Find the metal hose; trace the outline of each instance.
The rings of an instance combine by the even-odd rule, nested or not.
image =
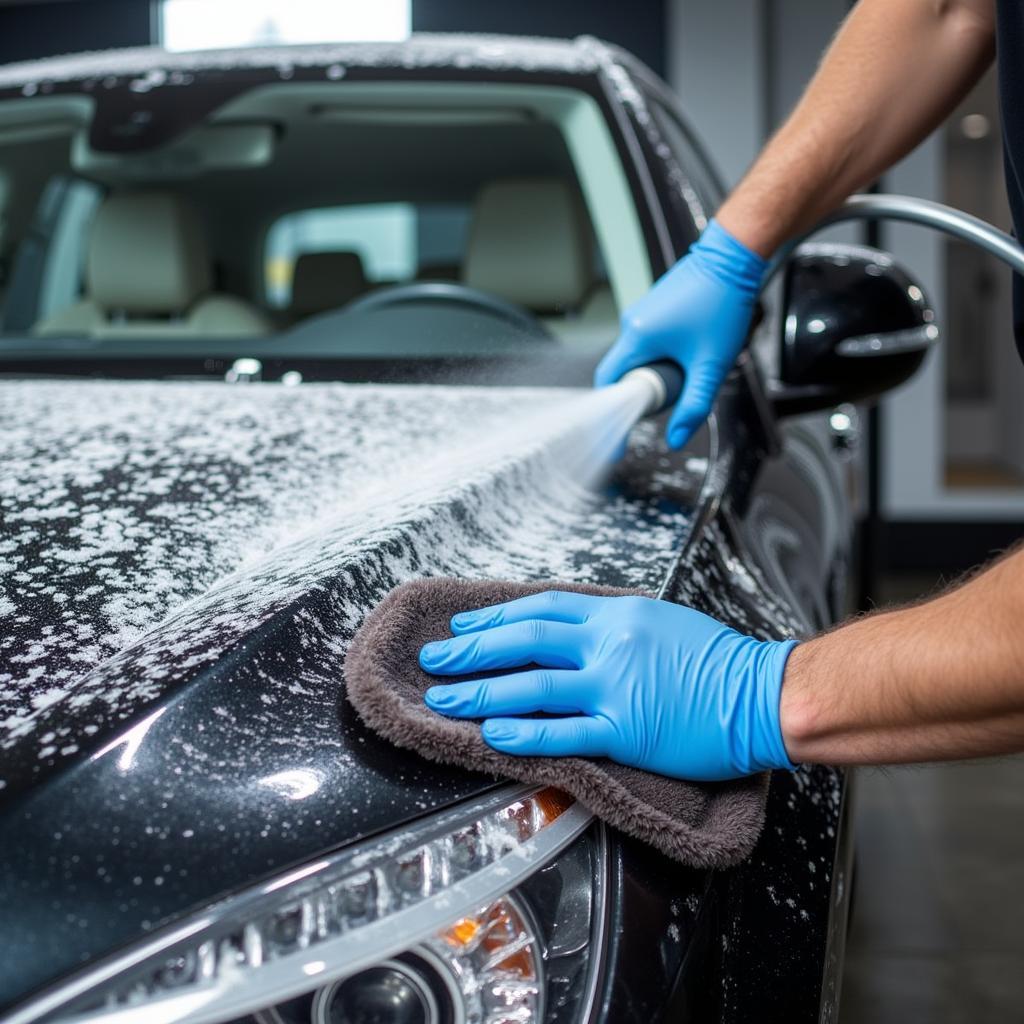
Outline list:
[[[771,280],[797,247],[813,235],[831,225],[852,220],[890,220],[906,222],[932,228],[971,243],[995,256],[1019,274],[1024,275],[1024,249],[1013,237],[978,218],[940,203],[915,197],[890,194],[859,194],[851,197],[842,206],[808,231],[782,246],[772,260],[764,278],[764,286]]]

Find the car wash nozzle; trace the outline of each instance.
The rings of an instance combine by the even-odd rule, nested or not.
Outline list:
[[[657,361],[634,369],[628,372],[621,378],[623,382],[629,380],[642,381],[650,393],[644,408],[642,416],[654,416],[671,407],[677,402],[682,390],[684,377],[681,367],[673,361],[665,359]]]

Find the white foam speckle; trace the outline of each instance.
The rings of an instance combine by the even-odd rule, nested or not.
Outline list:
[[[68,753],[111,721],[132,714],[222,655],[264,622],[313,592],[325,591],[342,604],[342,628],[330,632],[303,608],[296,611],[302,648],[339,653],[367,610],[393,585],[418,576],[444,574],[467,578],[566,579],[655,589],[680,542],[687,514],[657,494],[672,484],[672,472],[663,466],[646,482],[652,494],[639,501],[620,494],[596,497],[572,479],[588,461],[596,403],[610,401],[599,392],[571,389],[356,385],[240,386],[206,383],[31,382],[0,382],[0,559],[7,569],[0,579],[0,747],[9,750],[34,734],[37,757]],[[42,738],[65,721],[73,709],[76,730],[55,745]],[[279,696],[294,701],[313,689],[297,674]],[[634,436],[653,451],[653,431],[645,427]],[[277,716],[280,700],[268,693],[266,715]]]

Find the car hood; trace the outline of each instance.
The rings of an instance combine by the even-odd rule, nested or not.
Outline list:
[[[596,493],[576,483],[582,453],[618,409],[612,396],[572,389],[417,386],[12,381],[0,383],[0,562],[0,835],[0,896],[18,933],[0,938],[13,953],[0,972],[0,1004],[198,905],[308,856],[389,827],[493,784],[493,780],[431,765],[372,736],[341,700],[344,650],[365,613],[394,585],[424,575],[591,581],[657,590],[686,532],[702,467],[665,455],[652,428],[636,430],[617,485]]]
[[[0,779],[10,788],[20,775],[15,761],[30,753],[36,771],[70,756],[114,721],[124,721],[219,657],[272,616],[323,582],[346,577],[346,635],[388,588],[420,575],[598,580],[656,589],[686,520],[623,498],[589,501],[569,473],[570,446],[549,448],[550,440],[588,428],[588,393],[570,389],[344,385],[258,385],[94,383],[0,384],[0,446],[3,450],[0,609]]]

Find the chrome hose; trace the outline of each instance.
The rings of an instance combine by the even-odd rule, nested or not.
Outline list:
[[[1024,275],[1024,248],[1011,236],[979,218],[937,202],[916,197],[890,194],[859,194],[851,197],[841,207],[818,223],[813,228],[782,246],[773,258],[765,275],[763,287],[767,285],[799,245],[818,232],[834,224],[854,220],[885,220],[905,222],[932,228],[971,243],[989,253],[1008,265],[1017,273]]]

